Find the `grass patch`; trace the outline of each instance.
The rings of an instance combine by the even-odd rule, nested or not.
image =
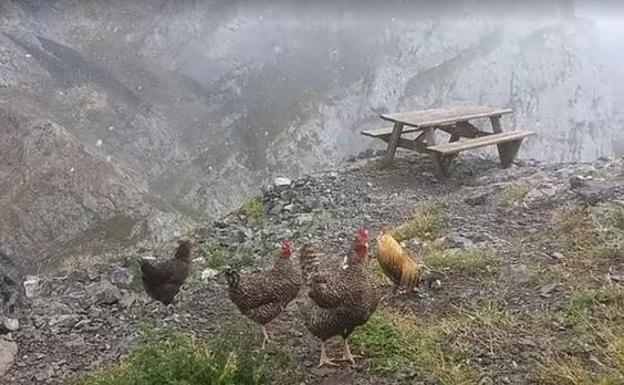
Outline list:
[[[389,310],[378,310],[365,325],[356,331],[352,337],[353,345],[372,357],[370,370],[375,374],[386,375],[398,372],[405,376],[430,379],[435,378],[435,383],[441,385],[474,384],[478,383],[480,376],[477,368],[468,362],[474,342],[470,339],[478,330],[487,331],[491,336],[499,328],[516,325],[515,317],[493,301],[460,309],[456,313],[444,318],[438,317],[428,320],[402,315]]]
[[[435,376],[438,384],[475,384],[478,380],[478,376],[475,370],[463,362],[465,354],[456,344],[445,341],[448,335],[452,332],[453,326],[443,321],[433,324],[426,324],[421,321],[386,311],[377,311],[367,324],[354,333],[352,340],[355,346],[373,357],[370,370],[374,373],[383,375],[400,372],[408,376],[428,377]]]
[[[498,201],[498,206],[502,208],[508,208],[520,202],[527,194],[530,190],[529,186],[524,183],[515,183],[517,184],[512,184],[506,187],[501,194]]]
[[[553,220],[554,224],[554,236],[559,246],[568,253],[578,257],[580,261],[584,260],[588,264],[593,263],[595,259],[621,258],[624,253],[624,209],[619,206],[600,205],[595,207],[583,208],[575,206],[567,206],[555,213]]]
[[[389,233],[399,242],[417,237],[419,240],[433,240],[437,238],[443,227],[444,219],[441,205],[436,204],[429,204],[415,210],[410,220],[392,229]]]
[[[241,212],[251,219],[257,225],[262,225],[264,214],[264,209],[262,199],[259,197],[253,197],[243,204],[241,208]]]
[[[257,344],[251,343],[256,339],[247,324],[241,323],[230,327],[205,341],[174,331],[164,335],[158,335],[152,332],[145,336],[143,343],[119,364],[89,373],[75,381],[74,385],[154,385],[169,384],[192,385],[250,385],[273,384],[297,384],[296,376],[289,372],[290,362],[288,356],[282,351],[267,353],[258,349]]]
[[[494,271],[498,264],[498,260],[494,258],[483,250],[477,250],[445,249],[443,250],[435,250],[423,256],[426,265],[430,268],[451,273],[466,274],[474,274],[489,273]]]
[[[207,243],[203,250],[205,261],[205,267],[218,270],[225,266],[229,266],[236,269],[252,266],[254,264],[253,251],[250,247],[243,244],[233,251],[213,243]]]
[[[570,297],[565,305],[555,316],[558,321],[566,324],[569,331],[563,348],[548,357],[537,369],[537,376],[542,383],[550,385],[561,385],[620,384],[624,383],[624,321],[621,316],[624,311],[624,289],[620,287],[604,287],[597,289],[590,289],[577,292]]]

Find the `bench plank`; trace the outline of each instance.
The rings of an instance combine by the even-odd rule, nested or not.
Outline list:
[[[364,131],[360,131],[362,135],[367,136],[374,138],[378,138],[393,134],[392,133],[394,127],[383,127],[385,128],[373,129]],[[404,126],[402,132],[402,134],[419,131],[422,130],[419,128]]]
[[[535,132],[520,130],[513,131],[505,132],[463,140],[455,142],[436,145],[427,147],[427,150],[444,155],[454,154],[463,150],[481,147],[491,145],[518,141],[536,133]]]
[[[463,107],[441,108],[412,112],[386,114],[382,114],[381,118],[388,121],[397,122],[401,122],[408,126],[423,128],[452,124],[463,121],[467,121],[472,119],[501,116],[507,114],[513,113],[513,109],[503,109],[485,106],[479,106],[475,107]]]

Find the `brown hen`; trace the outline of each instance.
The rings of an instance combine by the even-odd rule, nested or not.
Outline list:
[[[290,258],[292,254],[291,244],[286,240],[281,243],[280,253],[271,270],[246,274],[242,274],[232,269],[228,269],[224,273],[228,282],[230,299],[244,315],[262,326],[263,338],[262,348],[264,348],[269,339],[265,326],[279,315],[283,310],[298,294],[302,284],[301,273],[298,265]]]
[[[325,343],[327,339],[338,335],[342,336],[344,344],[343,359],[355,366],[355,360],[349,349],[348,338],[355,328],[366,323],[376,309],[381,297],[381,293],[373,282],[368,265],[368,234],[365,229],[361,229],[347,258],[347,268],[337,270],[320,272],[320,253],[314,245],[308,244],[303,246],[300,255],[302,267],[309,288],[308,295],[309,299],[300,305],[305,325],[312,334],[321,340],[321,354],[319,366],[336,364],[327,357]]]
[[[177,249],[174,258],[154,265],[143,259],[139,262],[142,274],[142,279],[145,290],[150,297],[168,306],[172,301],[187,277],[190,270],[190,252],[192,244],[190,240],[185,239],[180,241]]]

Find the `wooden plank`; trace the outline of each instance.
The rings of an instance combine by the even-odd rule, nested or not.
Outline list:
[[[393,127],[383,127],[385,128],[374,129],[370,130],[362,131],[361,132],[362,135],[367,136],[374,138],[380,138],[387,135],[391,135],[393,130]],[[412,132],[421,131],[421,129],[420,128],[410,127],[404,127],[402,133],[408,133]]]
[[[513,131],[489,135],[471,139],[468,139],[451,143],[435,145],[427,147],[428,150],[437,153],[445,155],[456,153],[463,150],[481,147],[491,145],[510,142],[517,141],[534,134],[534,132],[528,131],[519,130]]]
[[[463,107],[441,108],[412,112],[388,114],[381,115],[381,118],[388,121],[403,123],[408,126],[423,128],[444,125],[448,125],[463,121],[467,121],[473,119],[497,116],[513,113],[513,109],[503,109],[486,106],[479,106],[477,107]]]
[[[388,142],[388,146],[382,162],[383,166],[388,167],[392,165],[397,146],[398,143],[403,130],[403,123],[395,122],[393,130]]]

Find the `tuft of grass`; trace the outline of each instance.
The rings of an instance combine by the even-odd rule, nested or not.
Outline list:
[[[512,184],[506,187],[501,194],[498,201],[498,206],[502,208],[508,208],[520,202],[526,195],[530,190],[529,186],[524,183],[515,183],[517,184]]]
[[[501,334],[498,330],[508,327],[513,328],[517,323],[516,317],[499,305],[491,300],[482,304],[476,304],[459,309],[456,313],[441,317],[422,319],[400,314],[390,310],[378,310],[364,326],[357,330],[352,337],[353,345],[370,356],[370,371],[381,376],[399,372],[404,376],[422,379],[435,379],[435,384],[477,384],[480,377],[478,367],[469,360],[474,342],[474,334],[480,332],[489,336]]]
[[[482,250],[475,250],[447,249],[441,250],[437,249],[423,256],[426,265],[435,270],[445,271],[450,273],[465,274],[474,274],[489,273],[494,271],[498,264],[498,260]]]
[[[554,317],[561,322],[565,322],[570,330],[567,337],[565,347],[549,356],[545,360],[537,369],[537,376],[541,383],[549,385],[562,385],[619,384],[624,383],[624,322],[621,315],[624,311],[624,288],[618,287],[604,287],[597,289],[589,289],[577,292],[570,297],[565,305]]]
[[[567,252],[579,258],[587,264],[592,264],[594,259],[605,259],[621,257],[624,253],[624,208],[604,205],[590,208],[583,208],[575,206],[567,206],[557,212],[554,216],[554,235],[560,247]]]
[[[354,333],[352,340],[354,345],[361,350],[372,356],[370,369],[373,373],[382,375],[400,372],[408,376],[430,377],[435,376],[438,384],[472,384],[478,382],[478,373],[471,367],[463,362],[467,353],[462,351],[459,345],[448,341],[447,336],[452,332],[453,326],[443,321],[431,325],[418,320],[387,311],[377,311],[372,317],[367,324]]]
[[[250,246],[242,245],[237,249],[233,251],[219,246],[213,243],[207,243],[203,250],[205,261],[205,267],[218,270],[226,265],[236,269],[252,266],[254,264],[253,251]]]
[[[437,204],[429,204],[415,210],[410,220],[392,229],[389,233],[399,242],[417,237],[419,240],[433,240],[437,238],[442,229],[442,225],[444,222],[443,214],[441,206]]]
[[[260,350],[250,341],[255,339],[248,326],[241,323],[226,328],[216,336],[203,340],[178,332],[170,332],[162,336],[152,332],[145,336],[142,344],[128,355],[121,363],[108,367],[98,369],[79,378],[74,385],[158,385],[162,384],[207,385],[238,385],[291,384],[297,383],[297,378],[290,373],[290,362],[287,355],[281,351],[268,353]]]
[[[253,220],[257,225],[261,225],[263,220],[264,213],[264,209],[262,199],[259,197],[253,197],[246,202],[242,205],[241,210],[245,215]]]

